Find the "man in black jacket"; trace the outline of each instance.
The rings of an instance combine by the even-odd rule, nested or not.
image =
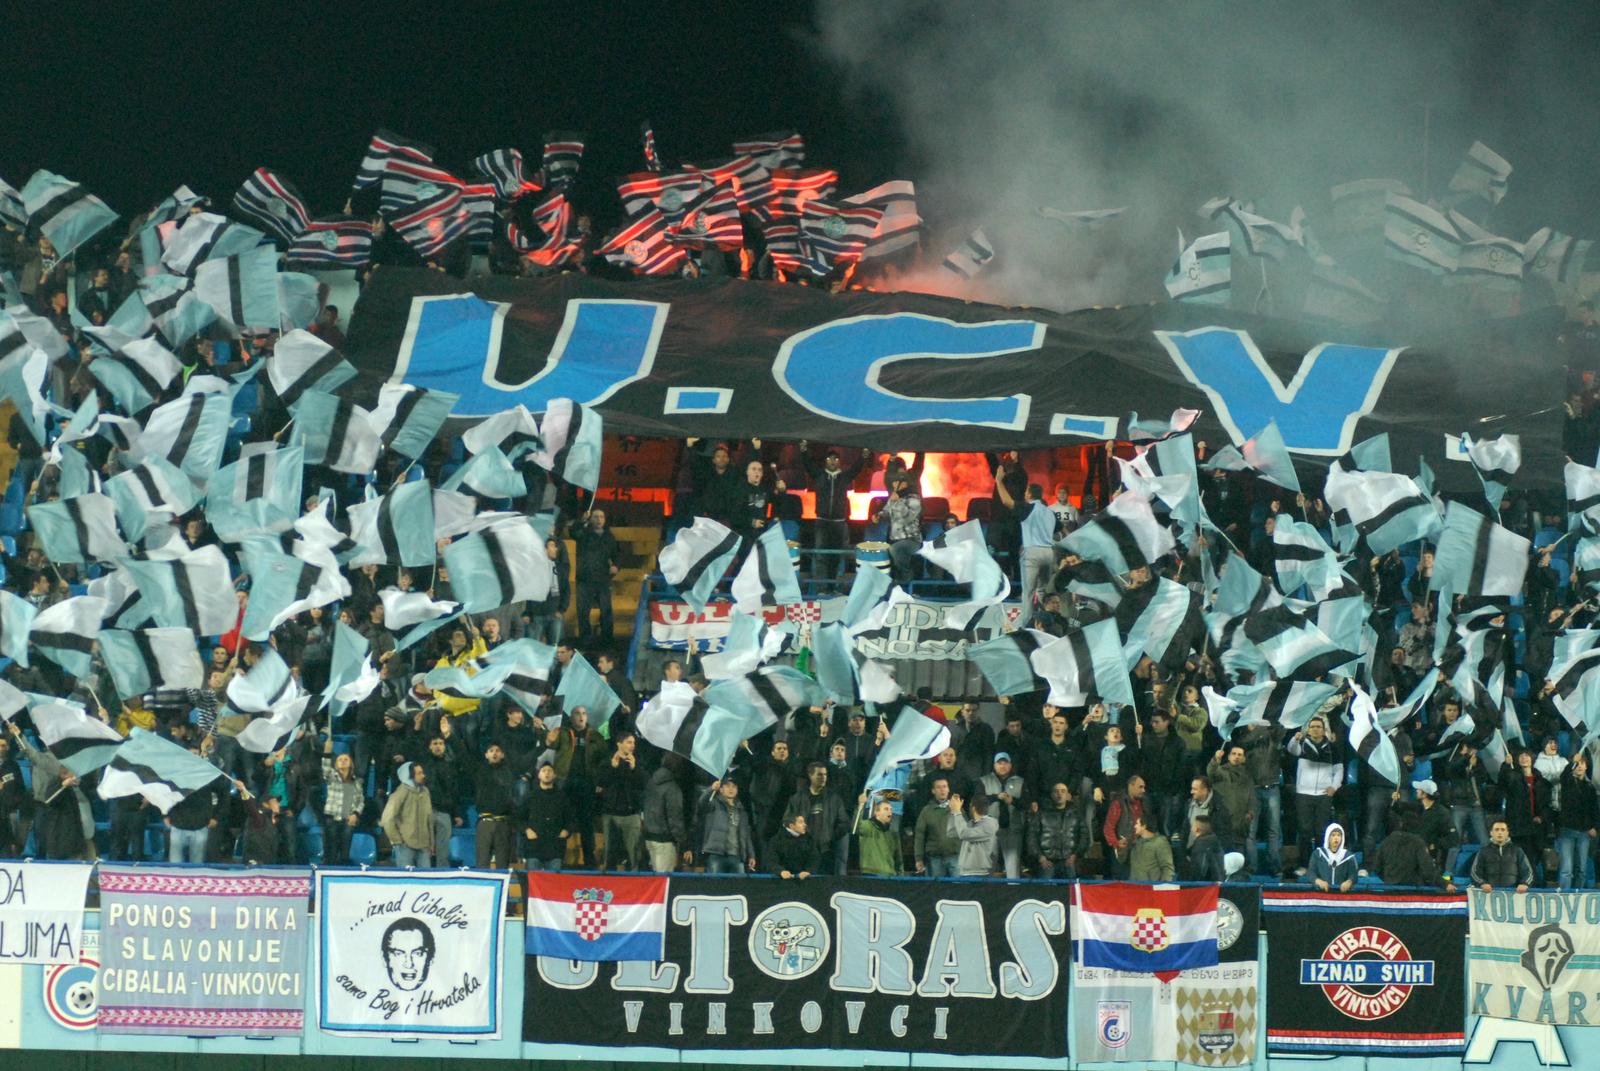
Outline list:
[[[1368,869],[1378,874],[1383,883],[1391,885],[1445,887],[1447,883],[1435,858],[1421,832],[1422,818],[1416,811],[1407,811],[1401,816],[1399,828],[1389,834],[1379,846],[1376,853],[1367,862]]]
[[[524,807],[523,821],[524,835],[523,852],[528,868],[535,870],[556,871],[561,869],[571,822],[570,806],[565,793],[558,785],[553,762],[547,758],[539,762],[537,781]]]
[[[1193,816],[1190,823],[1190,839],[1183,873],[1186,880],[1200,882],[1221,882],[1227,879],[1223,847],[1215,833],[1211,816],[1202,814]]]
[[[608,762],[600,768],[598,783],[604,845],[601,869],[640,870],[641,826],[646,777],[636,754],[637,738],[631,731],[617,734],[614,750]]]
[[[440,728],[441,734],[458,755],[463,756],[479,813],[476,831],[476,866],[481,869],[511,868],[516,845],[512,830],[515,801],[516,775],[506,763],[504,751],[492,741],[481,754],[474,749],[460,744],[451,727],[452,719],[443,719]]]
[[[604,510],[594,510],[589,514],[588,523],[578,528],[574,534],[577,551],[576,580],[576,595],[579,645],[587,645],[591,637],[590,611],[599,610],[598,640],[603,646],[613,643],[612,583],[621,563],[620,549],[615,537],[607,528],[607,518]]]
[[[1496,888],[1514,888],[1517,893],[1525,893],[1534,880],[1532,866],[1522,848],[1510,842],[1509,824],[1504,820],[1496,818],[1490,826],[1490,843],[1481,847],[1474,857],[1471,869],[1471,882],[1487,893]]]
[[[427,751],[420,760],[423,764],[433,810],[434,834],[434,862],[436,867],[447,867],[450,862],[450,842],[454,829],[464,827],[464,809],[461,761],[447,746],[445,737],[435,732],[428,741]]]
[[[829,449],[820,468],[807,450],[807,441],[801,440],[799,447],[810,486],[815,495],[814,549],[825,553],[815,554],[811,561],[811,574],[815,579],[830,580],[843,571],[842,556],[833,552],[842,551],[848,543],[848,523],[850,512],[848,493],[872,451],[864,448],[848,467],[842,467],[839,452]]]
[[[808,835],[806,815],[797,811],[784,826],[770,838],[766,846],[767,864],[769,872],[783,879],[795,878],[805,879],[817,870],[818,854],[815,841]]]

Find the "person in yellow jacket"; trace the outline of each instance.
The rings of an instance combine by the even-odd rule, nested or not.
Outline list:
[[[449,637],[450,651],[438,659],[434,668],[462,668],[470,675],[475,675],[477,669],[470,663],[487,653],[488,648],[480,631],[470,616],[464,616],[465,627],[452,630]],[[435,693],[435,698],[440,708],[449,716],[457,716],[475,711],[480,706],[480,700],[473,698],[460,698],[450,697],[442,693]]]

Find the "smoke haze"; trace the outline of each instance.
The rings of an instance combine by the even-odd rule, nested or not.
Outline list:
[[[1186,238],[1218,229],[1197,214],[1201,202],[1222,195],[1253,201],[1262,214],[1283,221],[1299,203],[1315,218],[1332,184],[1368,177],[1397,177],[1418,192],[1440,194],[1467,146],[1478,137],[1512,161],[1511,193],[1490,223],[1518,241],[1545,223],[1593,237],[1594,168],[1567,169],[1574,130],[1590,140],[1597,108],[1592,69],[1598,6],[1521,3],[1174,3],[1080,2],[980,4],[879,0],[819,4],[817,45],[858,91],[888,96],[911,154],[907,164],[940,256],[979,226],[998,249],[996,261],[961,296],[1062,309],[1158,299],[1182,229]],[[1097,231],[1074,230],[1039,215],[1041,205],[1069,211],[1126,206],[1127,214]],[[1424,175],[1424,102],[1429,106],[1429,157]]]

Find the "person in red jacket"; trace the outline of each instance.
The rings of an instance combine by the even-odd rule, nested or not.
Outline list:
[[[1145,817],[1145,780],[1136,774],[1128,779],[1125,791],[1113,797],[1107,811],[1102,831],[1107,849],[1113,851],[1112,877],[1125,878],[1127,874],[1129,853],[1134,837],[1133,824]]]

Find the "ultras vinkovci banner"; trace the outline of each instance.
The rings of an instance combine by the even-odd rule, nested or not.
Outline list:
[[[730,882],[714,878],[673,877],[670,882],[665,962],[596,963],[528,956],[522,1032],[526,1042],[705,1049],[822,1049],[1052,1057],[1067,1056],[1066,1018],[1070,956],[1066,888],[976,883],[834,880]]]
[[[1357,328],[1327,323],[1275,320],[1173,303],[1058,313],[982,305],[919,294],[826,291],[742,280],[614,282],[572,273],[532,280],[494,276],[464,280],[423,269],[383,268],[363,292],[351,325],[349,354],[362,375],[340,393],[370,405],[381,382],[396,381],[460,394],[452,416],[467,421],[520,404],[537,413],[560,396],[599,408],[609,431],[647,436],[799,439],[886,449],[967,450],[1061,446],[1125,436],[1128,413],[1164,420],[1177,407],[1202,409],[1195,436],[1213,446],[1241,442],[1275,421],[1291,452],[1326,462],[1371,435],[1388,432],[1397,468],[1414,473],[1417,456],[1427,457],[1445,489],[1475,489],[1473,472],[1446,436],[1520,434],[1526,485],[1559,486],[1563,365],[1552,344],[1558,309],[1493,323],[1464,324],[1457,338],[1377,338]]]

